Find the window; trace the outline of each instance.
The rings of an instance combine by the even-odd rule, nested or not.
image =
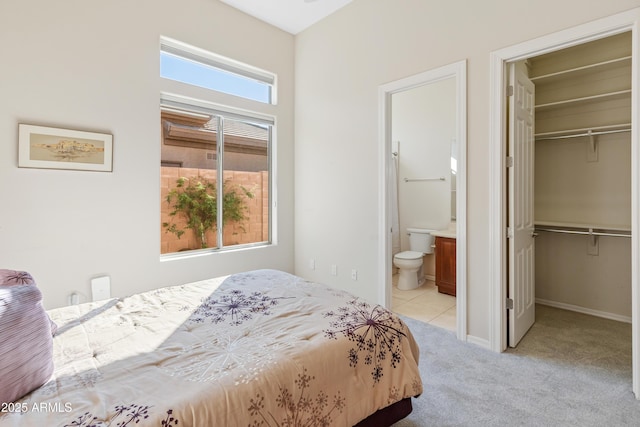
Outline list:
[[[241,110],[232,105],[221,105],[210,101],[217,85],[222,84],[215,73],[208,77],[213,83],[207,88],[195,82],[190,65],[182,70],[178,80],[198,87],[197,91],[189,90],[189,94],[201,93],[203,99],[196,99],[173,93],[161,93],[161,254],[173,254],[186,251],[218,250],[271,243],[272,170],[271,163],[272,138],[275,120],[269,115]],[[161,77],[177,80],[168,76],[161,64]],[[194,66],[204,66],[194,62]]]
[[[275,83],[275,76],[270,73],[176,41],[164,38],[161,41],[160,63],[161,77],[209,89],[226,93],[261,102],[270,104],[274,104],[273,87]]]

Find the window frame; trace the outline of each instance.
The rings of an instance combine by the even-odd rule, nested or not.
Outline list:
[[[269,207],[268,212],[268,240],[264,241],[225,246],[223,240],[223,226],[216,229],[217,239],[216,248],[196,249],[180,252],[160,253],[161,260],[181,259],[189,257],[261,247],[267,247],[276,244],[276,227],[277,205],[275,181],[277,175],[275,158],[277,125],[277,115],[269,113],[274,111],[276,88],[275,82],[276,78],[273,73],[269,73],[273,78],[271,104],[266,103],[202,87],[167,78],[160,76],[160,93],[159,112],[164,108],[213,115],[218,117],[219,130],[218,134],[219,142],[216,147],[216,159],[217,189],[219,196],[222,189],[224,166],[224,130],[223,123],[225,118],[253,123],[268,126],[267,161]],[[222,225],[222,197],[218,197],[217,223]],[[189,46],[173,40],[171,46]],[[161,38],[161,46],[167,46],[166,41],[171,39]],[[201,58],[204,51],[190,46],[191,49],[197,49]],[[227,60],[231,63],[245,65],[232,60]],[[246,104],[256,108],[251,109],[245,108]],[[217,55],[207,52],[209,56],[219,57]],[[247,65],[250,69],[258,69]]]
[[[268,105],[277,105],[277,75],[262,69],[205,50],[161,35],[160,40],[160,54],[164,53],[178,57],[185,60],[190,61],[236,75],[236,76],[265,84],[269,87],[269,102],[260,101],[229,92],[218,91],[214,89],[205,88],[186,82],[180,82],[187,85],[217,92],[220,92]],[[174,80],[163,77],[160,73],[161,79]]]

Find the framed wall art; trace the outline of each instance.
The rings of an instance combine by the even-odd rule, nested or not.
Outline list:
[[[19,153],[18,166],[30,168],[62,169],[111,172],[113,155],[113,136],[109,134],[89,132],[24,124],[19,124]]]

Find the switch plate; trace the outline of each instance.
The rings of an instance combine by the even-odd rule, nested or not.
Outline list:
[[[98,301],[107,299],[111,298],[110,291],[110,276],[99,276],[101,277],[96,277],[91,280],[92,296],[92,301]]]
[[[337,265],[333,264],[331,267],[331,272],[332,276],[337,276]]]
[[[357,281],[357,271],[356,269],[352,269],[351,272],[351,279],[355,281],[356,279]]]

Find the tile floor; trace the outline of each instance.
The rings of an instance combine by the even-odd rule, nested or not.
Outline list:
[[[439,292],[433,281],[427,279],[419,288],[412,290],[398,290],[397,285],[398,274],[393,275],[392,304],[392,310],[397,313],[455,332],[456,328],[456,298]]]

